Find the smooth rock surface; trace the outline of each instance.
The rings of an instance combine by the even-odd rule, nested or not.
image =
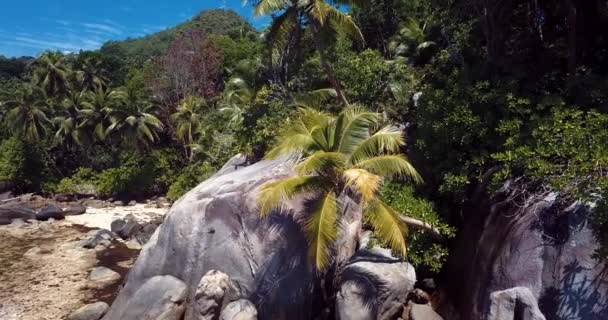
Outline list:
[[[219,320],[257,320],[258,318],[257,311],[253,303],[246,299],[242,299],[237,301],[232,302],[226,306],[224,310],[222,311]]]
[[[105,315],[104,320],[121,320],[134,319],[157,320],[180,320],[184,313],[187,290],[186,285],[181,280],[169,275],[164,276],[155,276],[150,278],[140,287],[133,294],[128,301],[119,315],[111,310]]]
[[[259,187],[268,182],[291,176],[293,172],[289,164],[282,160],[262,161],[239,170],[214,177],[204,182],[186,194],[173,205],[162,224],[145,246],[130,272],[126,283],[110,309],[106,319],[136,319],[129,316],[129,308],[137,291],[153,277],[170,275],[183,281],[186,286],[185,320],[196,319],[195,296],[201,278],[211,270],[219,270],[228,275],[240,294],[240,298],[247,298],[255,305],[260,319],[311,319],[320,312],[318,287],[319,282],[314,271],[309,267],[307,241],[291,213],[299,215],[301,206],[298,199],[285,204],[285,212],[276,212],[261,220],[257,208],[257,196]]]
[[[104,302],[97,302],[95,303],[89,304],[82,307],[70,314],[67,319],[70,320],[98,320],[102,318],[109,308],[108,304]]]
[[[409,311],[409,320],[443,320],[443,318],[433,310],[433,308],[428,304],[424,304],[408,303]]]
[[[529,289],[525,287],[517,287],[505,290],[493,292],[490,297],[491,301],[490,310],[486,320],[546,320],[544,316],[539,309],[537,300]]]
[[[87,209],[85,205],[79,204],[75,203],[77,204],[72,204],[70,205],[66,208],[63,211],[65,215],[80,215],[86,213]]]
[[[408,263],[390,256],[383,250],[360,250],[339,273],[338,284],[339,291],[336,296],[336,320],[388,320],[397,318],[401,314],[409,292],[413,290],[416,279],[414,268]]]

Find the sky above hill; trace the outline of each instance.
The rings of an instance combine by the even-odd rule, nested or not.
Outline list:
[[[268,23],[269,18],[253,18],[251,5],[243,5],[241,0],[97,0],[93,1],[73,0],[19,0],[3,4],[0,13],[0,55],[11,56],[34,56],[46,49],[68,52],[97,49],[107,40],[119,40],[157,32],[185,21],[204,9],[221,8],[232,9],[251,21],[255,27],[261,29]]]

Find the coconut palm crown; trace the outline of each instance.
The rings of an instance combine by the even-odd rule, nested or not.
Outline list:
[[[378,199],[378,192],[385,178],[404,178],[417,183],[423,180],[404,155],[399,153],[404,140],[400,129],[394,126],[387,126],[379,129],[381,122],[381,115],[356,107],[349,107],[336,117],[307,107],[300,110],[300,117],[289,125],[278,144],[268,155],[268,159],[281,156],[300,155],[295,165],[296,176],[268,183],[262,186],[258,199],[261,217],[276,209],[280,209],[282,204],[298,195],[305,194],[308,200],[304,227],[309,243],[309,257],[318,271],[324,270],[333,262],[332,247],[338,236],[340,216],[342,212],[340,200],[342,194],[347,194],[361,202],[365,221],[374,228],[377,236],[394,250],[402,255],[406,255],[406,227],[400,219],[397,212]]]

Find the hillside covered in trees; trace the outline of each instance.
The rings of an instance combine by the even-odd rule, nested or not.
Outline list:
[[[483,187],[491,194],[500,189],[507,180],[525,181],[529,195],[547,189],[559,191],[569,199],[593,202],[598,208],[592,217],[599,241],[608,243],[608,212],[605,208],[608,184],[608,6],[603,1],[504,1],[493,4],[486,1],[381,0],[347,1],[349,10],[335,8],[334,2],[268,1],[256,1],[252,9],[258,15],[272,15],[274,21],[266,30],[256,30],[243,18],[230,10],[206,10],[186,23],[146,37],[105,43],[99,50],[67,54],[47,51],[34,58],[0,58],[0,180],[3,191],[74,194],[129,199],[166,195],[172,202],[217,171],[232,156],[241,152],[253,163],[273,153],[303,152],[318,157],[300,169],[303,176],[333,177],[337,171],[346,176],[321,193],[329,201],[342,189],[349,187],[370,203],[370,211],[385,218],[366,221],[377,230],[373,240],[407,256],[420,273],[439,273],[449,256],[451,241],[469,218],[474,194]],[[287,195],[313,189],[318,180],[276,186],[267,193]],[[357,128],[346,148],[331,140],[344,134],[337,121],[352,123]],[[431,228],[406,230],[407,221],[394,215],[428,223]],[[318,267],[325,267],[329,259],[318,252]],[[285,199],[268,197],[268,209]],[[376,154],[387,157],[362,164]],[[356,140],[377,132],[372,140]],[[597,252],[600,258],[607,256],[606,248]]]

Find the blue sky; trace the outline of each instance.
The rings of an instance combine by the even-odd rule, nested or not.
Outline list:
[[[73,0],[12,0],[2,6],[0,13],[0,54],[7,56],[20,56],[25,55],[34,56],[46,49],[68,52],[97,49],[108,40],[118,40],[153,33],[175,25],[188,19],[202,10],[210,8],[229,8],[248,18],[257,28],[263,28],[268,22],[269,18],[253,18],[251,5],[243,6],[242,0]]]

